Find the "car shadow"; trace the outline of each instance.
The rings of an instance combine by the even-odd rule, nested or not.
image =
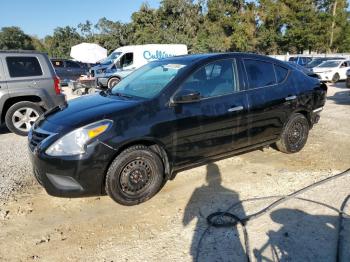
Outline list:
[[[216,164],[211,163],[206,166],[206,183],[200,187],[195,189],[185,209],[182,223],[186,226],[196,218],[196,226],[192,240],[190,251],[193,261],[244,261],[245,257],[245,252],[240,240],[239,233],[236,228],[226,229],[228,228],[212,228],[206,231],[207,225],[207,217],[210,213],[218,211],[226,211],[234,203],[239,203],[239,194],[232,190],[225,188],[222,184],[222,180],[220,170]],[[239,217],[244,217],[245,215],[242,204],[238,204],[234,210],[229,210]]]
[[[10,132],[6,126],[7,125],[0,125],[0,134],[5,134],[10,133]]]
[[[347,89],[346,85],[346,81],[339,81],[337,82],[332,84],[334,87],[342,89]]]
[[[341,91],[337,92],[332,96],[328,96],[327,99],[330,100],[334,101],[336,104],[343,105],[350,105],[350,89],[346,90],[348,91]]]

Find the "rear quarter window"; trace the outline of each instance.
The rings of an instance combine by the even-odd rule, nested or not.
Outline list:
[[[279,83],[283,82],[286,78],[288,74],[288,69],[285,68],[277,65],[274,65],[276,76],[277,83]]]
[[[249,83],[249,87],[250,89],[262,87],[276,84],[276,79],[275,74],[274,67],[272,63],[258,60],[250,59],[245,59],[244,62],[248,78]]]
[[[9,73],[11,78],[20,77],[41,76],[43,73],[39,62],[37,58],[35,57],[25,57],[18,56],[14,57],[6,57],[6,61]]]

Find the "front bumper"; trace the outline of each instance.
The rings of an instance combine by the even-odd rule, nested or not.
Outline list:
[[[317,75],[319,75],[321,81],[332,81],[333,75],[334,77],[334,73],[332,72],[322,73],[318,73],[316,72]]]
[[[108,79],[110,78],[100,77],[96,79],[97,85],[98,86],[107,87]]]
[[[60,197],[72,197],[93,196],[104,195],[104,180],[108,167],[114,156],[115,151],[101,142],[97,141],[90,145],[89,145],[86,153],[78,156],[53,157],[46,155],[44,151],[40,149],[40,145],[34,148],[29,143],[29,154],[35,177],[39,183],[43,186],[49,195]]]

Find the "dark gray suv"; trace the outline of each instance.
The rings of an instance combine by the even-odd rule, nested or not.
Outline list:
[[[9,130],[19,135],[27,135],[31,127],[38,117],[45,111],[60,105],[65,104],[65,95],[61,93],[60,82],[51,63],[46,54],[33,51],[0,51],[0,125],[5,123]]]

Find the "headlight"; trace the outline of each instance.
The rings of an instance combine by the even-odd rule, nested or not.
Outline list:
[[[81,128],[75,130],[71,132],[59,139],[54,143],[46,150],[46,154],[53,156],[68,156],[77,155],[85,153],[86,143],[93,139],[97,137],[106,131],[110,127],[111,127],[113,122],[110,120],[103,120],[88,125]]]

